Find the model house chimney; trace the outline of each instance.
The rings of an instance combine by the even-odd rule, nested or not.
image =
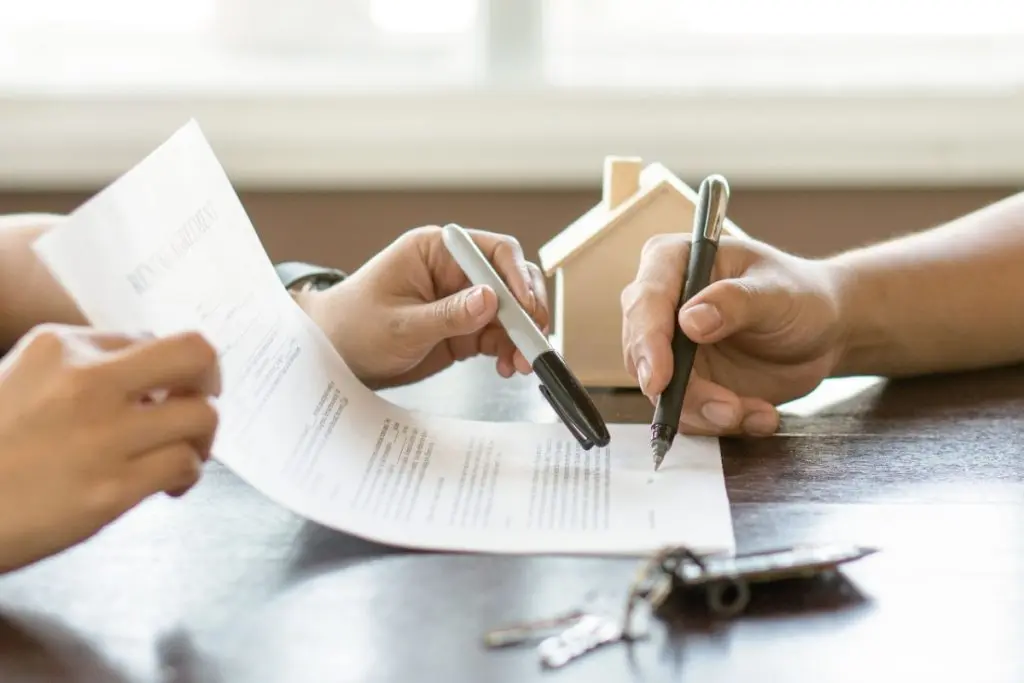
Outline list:
[[[639,190],[639,182],[642,164],[642,160],[637,157],[607,156],[604,163],[603,190],[603,200],[607,209],[612,210]]]

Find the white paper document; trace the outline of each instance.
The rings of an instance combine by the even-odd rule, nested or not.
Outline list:
[[[191,121],[140,163],[73,213],[66,223],[36,241],[36,251],[95,326],[125,331],[147,330],[160,335],[185,330],[201,330],[219,351],[224,388],[217,402],[221,420],[212,455],[268,498],[318,523],[369,539],[412,548],[503,553],[644,554],[666,544],[684,544],[703,551],[734,551],[733,531],[717,439],[679,437],[657,474],[651,466],[647,425],[611,424],[611,445],[584,452],[561,423],[519,423],[474,421],[435,416],[398,407],[359,383],[325,336],[286,293],[232,185],[196,123]]]

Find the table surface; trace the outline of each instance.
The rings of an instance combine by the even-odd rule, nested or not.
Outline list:
[[[487,628],[526,616],[541,616],[580,604],[592,590],[621,595],[638,564],[630,559],[496,556],[411,552],[367,542],[306,522],[262,497],[222,467],[211,465],[200,484],[183,499],[153,498],[83,545],[0,580],[0,682],[301,683],[316,681],[685,681],[945,679],[1023,681],[1024,541],[1020,417],[1024,403],[1024,369],[1016,368],[909,381],[827,384],[785,418],[781,435],[765,439],[723,439],[724,466],[739,551],[806,542],[849,542],[878,546],[882,552],[845,567],[849,588],[838,595],[804,593],[757,602],[738,620],[714,624],[695,616],[669,628],[659,623],[647,640],[597,651],[559,671],[542,671],[533,648],[486,651],[480,637]],[[480,419],[545,419],[546,411],[531,377],[504,381],[487,365],[471,361],[420,385],[389,394],[397,404]],[[601,409],[610,421],[647,421],[651,406],[635,393],[598,394]]]

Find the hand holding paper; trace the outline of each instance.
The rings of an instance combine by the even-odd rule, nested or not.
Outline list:
[[[324,333],[284,291],[232,186],[196,124],[191,122],[124,176],[79,209],[65,224],[37,241],[36,250],[95,326],[122,330],[146,328],[162,335],[193,328],[205,333],[220,353],[224,390],[218,402],[221,422],[213,447],[214,456],[271,499],[319,523],[375,540],[410,547],[513,553],[527,552],[641,554],[668,543],[685,544],[697,550],[732,550],[734,540],[716,440],[695,438],[678,439],[669,466],[654,477],[646,457],[647,425],[610,424],[611,444],[584,452],[560,423],[544,424],[470,421],[428,415],[392,405],[360,382]]]
[[[163,491],[176,496],[188,490],[198,479],[203,462],[209,457],[218,417],[207,398],[220,390],[215,351],[197,335],[173,335],[158,339],[100,332],[82,326],[43,325],[26,334],[0,361],[0,441],[4,455],[0,460],[0,574],[52,555],[88,538],[147,497]],[[161,402],[146,402],[149,395],[157,390],[170,396]]]

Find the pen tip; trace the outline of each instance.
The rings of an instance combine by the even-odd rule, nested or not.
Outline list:
[[[660,440],[655,440],[652,444],[654,466],[654,470],[658,471],[663,461],[668,449],[668,444]]]

